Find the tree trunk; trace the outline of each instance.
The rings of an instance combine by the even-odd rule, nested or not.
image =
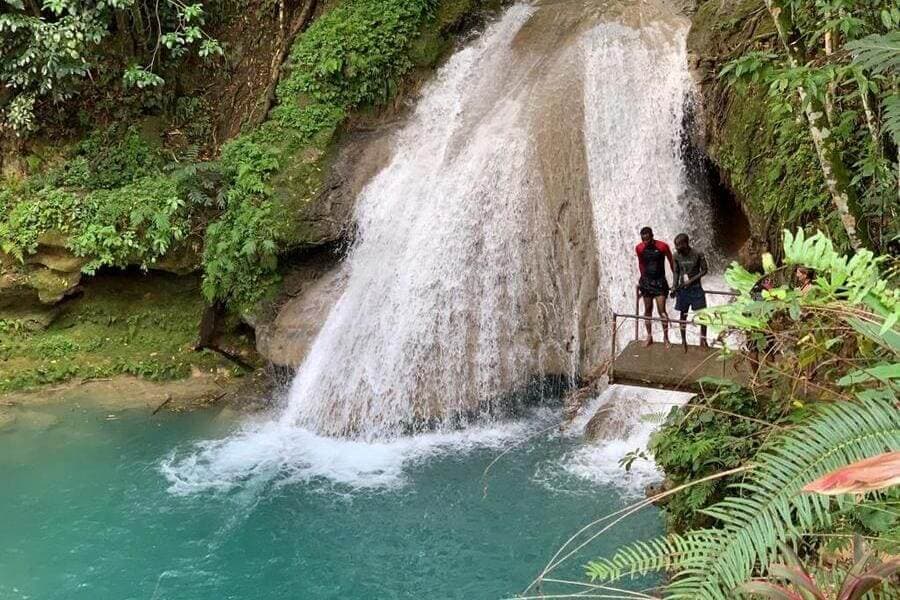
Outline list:
[[[828,85],[825,95],[824,103],[829,126],[833,126],[833,102],[836,95],[836,88],[835,84],[832,80]],[[831,56],[833,53],[833,34],[831,30],[825,32],[824,41],[824,47],[826,56]]]
[[[278,5],[279,15],[279,35],[275,45],[270,71],[270,79],[262,97],[260,112],[248,119],[251,126],[257,126],[264,122],[275,103],[277,87],[281,77],[284,63],[288,57],[294,38],[306,28],[311,21],[317,5],[318,0],[304,0],[303,6],[299,13],[291,18],[289,23],[285,23],[285,15],[287,11],[286,0],[281,0]]]
[[[858,219],[862,213],[858,199],[850,184],[850,179],[839,149],[828,127],[825,107],[821,100],[810,95],[801,87],[799,91],[801,101],[808,123],[809,131],[816,149],[824,178],[833,203],[852,247],[857,250],[869,244],[867,232],[858,228]],[[766,5],[775,24],[778,35],[786,51],[790,66],[796,67],[806,63],[806,54],[799,37],[795,35],[792,19],[781,0],[766,0]]]

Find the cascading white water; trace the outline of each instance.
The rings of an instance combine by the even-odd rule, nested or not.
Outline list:
[[[613,309],[621,313],[633,312],[636,278],[636,258],[634,249],[639,240],[639,229],[645,225],[654,228],[655,238],[668,241],[674,252],[672,241],[678,233],[687,232],[697,247],[707,248],[711,237],[708,209],[687,182],[680,141],[686,103],[690,101],[693,83],[687,68],[686,23],[651,23],[637,29],[617,24],[602,25],[583,41],[590,66],[586,73],[586,104],[592,108],[586,115],[587,147],[592,203],[601,261],[601,287],[607,295]]]
[[[639,227],[651,224],[663,240],[684,229],[705,241],[706,211],[689,193],[679,149],[683,109],[691,87],[685,52],[686,20],[646,3],[614,9],[569,2],[513,6],[474,43],[456,53],[424,90],[409,123],[396,134],[393,160],[364,188],[357,205],[358,236],[347,258],[347,285],[295,377],[282,423],[307,427],[324,434],[374,438],[494,412],[504,396],[523,389],[531,377],[547,374],[575,375],[598,360],[605,348],[603,325],[610,306],[629,309],[636,277],[633,249]]]

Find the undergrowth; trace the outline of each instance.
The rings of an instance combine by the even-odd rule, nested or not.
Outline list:
[[[705,387],[708,393],[693,400],[688,406],[673,408],[662,427],[652,435],[648,448],[673,487],[701,479],[719,472],[741,466],[751,459],[773,432],[777,431],[780,423],[797,416],[790,405],[752,392],[733,382],[706,380]],[[677,532],[710,525],[712,520],[700,510],[725,498],[728,487],[740,481],[741,474],[695,485],[675,494],[666,500],[664,511],[668,529]]]
[[[194,369],[237,376],[243,373],[233,365],[210,351],[194,351],[197,323],[204,308],[195,277],[123,275],[99,275],[85,286],[84,295],[62,305],[60,314],[46,330],[32,331],[12,319],[0,322],[0,392],[9,392],[76,379],[105,378],[125,373],[151,380],[170,380],[189,376]],[[232,335],[227,340],[232,347],[247,347],[251,340]]]
[[[221,301],[239,310],[249,308],[270,290],[276,278],[277,254],[305,243],[301,212],[320,190],[329,150],[342,123],[353,110],[385,103],[395,95],[403,77],[424,59],[436,61],[445,29],[464,17],[474,4],[471,0],[451,1],[439,12],[436,0],[347,0],[328,10],[295,39],[286,73],[277,89],[277,102],[267,121],[225,144],[217,161],[198,160],[211,124],[201,100],[183,97],[167,104],[175,107],[166,118],[171,134],[164,144],[140,128],[140,117],[94,132],[51,161],[36,157],[25,181],[10,178],[0,181],[0,250],[21,260],[36,251],[42,235],[63,234],[67,248],[87,260],[83,271],[93,274],[99,267],[137,265],[148,268],[176,247],[196,254],[203,273],[202,291],[207,302]]]

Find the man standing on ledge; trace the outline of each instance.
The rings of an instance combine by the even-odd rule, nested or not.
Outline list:
[[[668,245],[662,241],[654,240],[652,229],[648,226],[639,230],[642,242],[636,246],[640,275],[638,286],[639,294],[643,299],[644,305],[644,317],[651,317],[655,300],[658,313],[662,320],[663,335],[665,346],[669,347],[668,326],[668,316],[666,310],[666,297],[669,291],[669,287],[665,273],[665,264],[666,258],[674,275],[675,270],[672,253]],[[652,324],[651,320],[646,320],[645,325],[647,337],[644,345],[648,346],[652,344]]]
[[[676,298],[675,310],[680,313],[682,346],[687,353],[686,328],[684,322],[687,318],[689,309],[695,312],[707,307],[706,299],[701,280],[708,272],[708,266],[707,261],[703,253],[690,247],[688,235],[681,233],[676,236],[674,243],[676,248],[675,259],[675,275],[672,296]],[[701,337],[700,346],[708,349],[707,334],[707,328],[704,324],[700,329]]]

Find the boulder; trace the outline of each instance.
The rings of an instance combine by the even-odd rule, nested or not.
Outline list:
[[[29,330],[37,330],[46,328],[58,314],[58,308],[53,304],[76,288],[80,273],[70,274],[54,271],[41,265],[20,264],[11,257],[0,253],[0,320],[13,321],[19,326]]]
[[[5,317],[23,321],[27,327],[29,323],[38,328],[45,327],[52,319],[54,312],[48,309],[48,305],[53,305],[75,291],[81,279],[81,269],[87,260],[75,256],[65,248],[66,238],[60,232],[49,231],[40,235],[35,253],[27,256],[22,263],[11,255],[0,253],[0,311]]]
[[[273,305],[264,309],[254,323],[257,351],[271,364],[293,370],[302,362],[343,289],[346,273],[334,256],[311,256],[293,266],[285,277],[281,292]]]
[[[622,399],[614,396],[597,410],[585,427],[584,434],[586,440],[590,442],[621,440],[627,439],[636,426],[635,418],[630,410],[623,410]]]

